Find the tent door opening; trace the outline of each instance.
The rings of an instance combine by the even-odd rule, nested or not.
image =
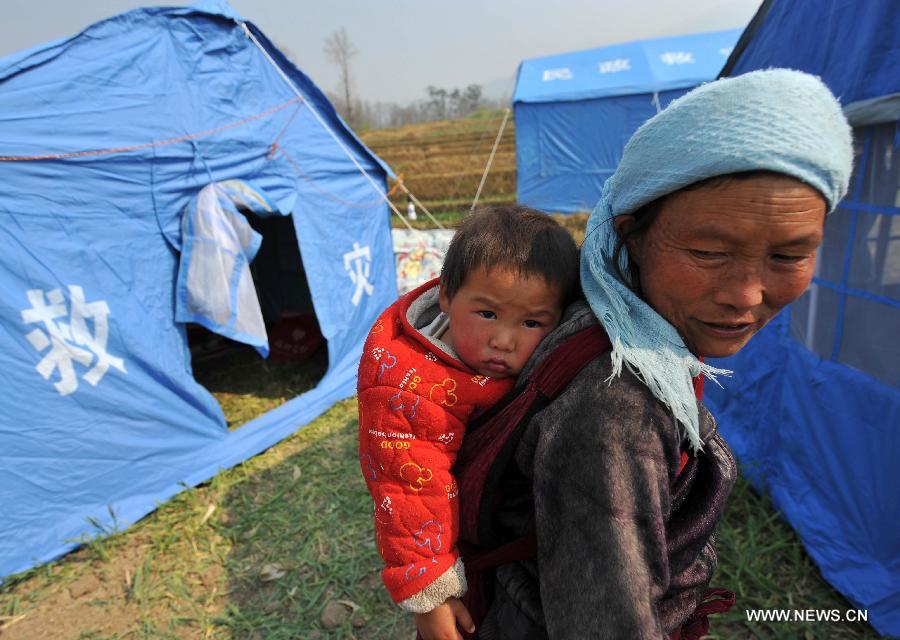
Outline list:
[[[188,333],[194,377],[217,399],[225,415],[230,430],[316,386],[328,368],[328,350],[317,321],[293,223],[292,216],[261,217],[240,207],[250,225],[263,238],[258,251],[249,266],[268,337],[269,357],[264,360],[253,347],[219,335],[197,324],[188,323]]]
[[[307,279],[303,267],[292,217],[261,218],[253,214],[247,214],[251,225],[263,238],[263,242],[255,259],[250,266],[269,339],[270,357],[273,361],[297,362],[309,359],[320,349],[324,349],[325,341],[319,328]]]

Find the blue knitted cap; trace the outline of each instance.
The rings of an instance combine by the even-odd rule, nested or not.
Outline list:
[[[829,213],[846,193],[850,177],[853,154],[850,128],[838,102],[827,87],[815,76],[789,69],[770,69],[719,80],[701,86],[679,98],[637,130],[625,147],[621,161],[609,181],[609,206],[614,215],[631,213],[653,200],[704,179],[737,172],[768,170],[794,177],[818,190],[826,198]]]
[[[620,276],[613,259],[618,238],[612,223],[614,216],[631,213],[653,200],[705,179],[738,172],[769,170],[797,178],[822,193],[831,212],[847,191],[852,165],[851,131],[836,99],[822,82],[814,76],[792,70],[772,69],[708,83],[686,94],[641,126],[626,145],[620,165],[604,185],[601,198],[589,220],[581,256],[581,281],[586,298],[612,340],[613,377],[620,374],[624,366],[644,382],[656,398],[669,407],[690,447],[701,449],[698,409],[690,379],[700,373],[715,380],[715,375],[731,373],[702,363],[688,350],[676,329],[640,298]],[[621,273],[628,273],[628,251],[624,247],[620,254]]]

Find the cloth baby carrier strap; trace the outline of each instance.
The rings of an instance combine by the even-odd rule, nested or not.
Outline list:
[[[493,568],[510,562],[536,558],[537,542],[534,534],[503,544],[493,531],[492,513],[499,500],[499,488],[505,470],[531,417],[556,397],[591,360],[611,349],[611,343],[602,326],[596,324],[569,337],[536,366],[524,386],[519,386],[493,407],[469,424],[456,462],[455,473],[460,490],[459,547],[465,563],[468,585],[463,601],[478,627],[483,621],[492,598],[489,579]],[[460,633],[468,640],[477,637],[460,629]]]
[[[524,387],[520,386],[468,426],[456,463],[455,472],[460,487],[460,539],[475,545],[490,547],[499,544],[491,530],[490,517],[497,502],[499,485],[504,471],[530,418],[559,394],[589,362],[602,353],[611,349],[611,343],[601,325],[597,324],[572,335],[551,352],[533,371]]]

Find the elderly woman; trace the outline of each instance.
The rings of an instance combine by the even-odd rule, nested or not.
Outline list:
[[[705,84],[676,101],[635,132],[590,219],[582,252],[582,283],[587,303],[571,306],[564,321],[535,352],[517,384],[522,390],[541,366],[599,321],[612,346],[585,364],[566,387],[542,408],[531,404],[474,492],[471,479],[485,464],[477,459],[503,415],[502,409],[469,429],[460,457],[463,538],[481,545],[482,552],[467,554],[469,568],[490,567],[484,582],[489,598],[471,583],[470,609],[490,604],[476,632],[479,639],[592,638],[697,638],[709,627],[704,615],[723,603],[704,601],[716,563],[713,533],[735,479],[735,462],[712,417],[697,397],[700,377],[728,373],[703,364],[703,358],[728,356],[740,350],[783,306],[796,299],[810,283],[826,216],[846,192],[852,161],[851,133],[837,101],[817,78],[790,70],[767,70]],[[585,353],[581,347],[570,350],[562,361]],[[485,546],[501,550],[485,555]]]

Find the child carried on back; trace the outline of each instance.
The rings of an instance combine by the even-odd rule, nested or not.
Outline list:
[[[513,387],[516,378],[540,341],[558,325],[564,309],[578,291],[578,251],[569,233],[546,214],[521,206],[489,207],[464,219],[450,244],[440,277],[401,297],[378,318],[367,339],[359,366],[359,447],[362,472],[374,502],[376,544],[386,564],[381,576],[393,600],[416,616],[416,625],[424,640],[458,636],[456,625],[472,632],[472,620],[459,598],[466,592],[465,570],[457,549],[459,510],[458,493],[452,470],[469,420],[494,404]]]

